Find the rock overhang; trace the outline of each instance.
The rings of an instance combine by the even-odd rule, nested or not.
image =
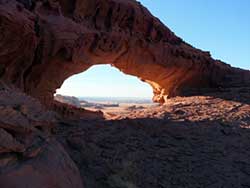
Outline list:
[[[68,77],[86,70],[93,65],[102,64],[110,64],[126,74],[136,76],[152,86],[154,94],[153,101],[163,103],[170,97],[179,96],[202,94],[202,88],[210,88],[214,89],[232,87],[249,86],[250,75],[249,71],[234,68],[218,60],[214,60],[208,52],[204,52],[191,46],[178,37],[159,20],[152,15],[149,11],[138,2],[121,0],[97,0],[71,1],[67,0],[51,1],[5,0],[0,3],[0,48],[1,70],[3,79],[14,84],[27,93],[41,100],[44,104],[51,105],[54,93]]]

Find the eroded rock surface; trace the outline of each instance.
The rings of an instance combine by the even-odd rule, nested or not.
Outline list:
[[[47,1],[25,0],[0,0],[0,46],[1,76],[13,83],[27,93],[38,98],[49,106],[52,102],[55,90],[60,87],[64,80],[70,76],[83,71],[96,64],[111,64],[127,74],[134,75],[152,86],[154,93],[154,101],[163,103],[168,98],[179,95],[207,94],[202,88],[211,88],[215,89],[233,87],[249,87],[250,72],[234,68],[222,62],[213,59],[208,52],[204,52],[191,46],[178,37],[138,2],[131,0],[77,0],[73,1],[67,0]]]
[[[55,139],[51,134],[51,130],[54,128],[58,118],[56,112],[46,111],[45,109],[38,101],[27,96],[16,89],[8,87],[0,81],[0,188],[35,188],[55,187],[70,188],[74,187],[78,188],[82,188],[82,181],[78,169],[75,164],[59,143]]]

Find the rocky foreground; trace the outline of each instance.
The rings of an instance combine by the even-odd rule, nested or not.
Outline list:
[[[124,114],[113,116],[106,114],[106,119],[66,118],[52,111],[48,111],[36,100],[27,96],[16,89],[8,87],[2,83],[0,94],[0,187],[7,188],[43,188],[48,187],[83,188],[125,188],[179,187],[197,188],[202,187],[231,187],[244,188],[250,186],[250,105],[246,102],[227,100],[217,97],[207,96],[179,97],[171,99],[164,105],[145,109],[131,111],[131,114]],[[241,95],[234,94],[235,99],[242,99],[246,90]]]

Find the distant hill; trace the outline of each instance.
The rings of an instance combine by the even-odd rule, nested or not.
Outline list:
[[[69,104],[77,107],[81,107],[81,106],[80,102],[78,98],[73,96],[65,96],[58,94],[57,93],[54,97],[55,100],[59,102]]]
[[[78,98],[81,102],[82,104],[82,101],[95,102],[95,103],[102,102],[119,103],[133,103],[142,104],[153,103],[152,100],[153,99],[147,98],[131,97],[78,97]]]

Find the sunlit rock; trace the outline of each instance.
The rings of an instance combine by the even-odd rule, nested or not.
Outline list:
[[[23,0],[18,2],[13,0],[2,0],[0,4],[0,17],[1,21],[0,28],[0,52],[1,66],[0,70],[2,78],[11,82],[29,94],[38,98],[47,105],[52,104],[54,92],[62,85],[63,81],[72,75],[85,71],[94,64],[111,64],[127,74],[133,75],[148,83],[152,86],[154,94],[153,101],[164,103],[169,97],[201,94],[207,94],[205,88],[217,90],[221,88],[249,86],[250,75],[249,71],[234,68],[220,61],[213,59],[209,52],[202,51],[191,46],[178,37],[138,2],[121,0],[81,0],[71,1],[67,0],[53,1],[33,1]]]

